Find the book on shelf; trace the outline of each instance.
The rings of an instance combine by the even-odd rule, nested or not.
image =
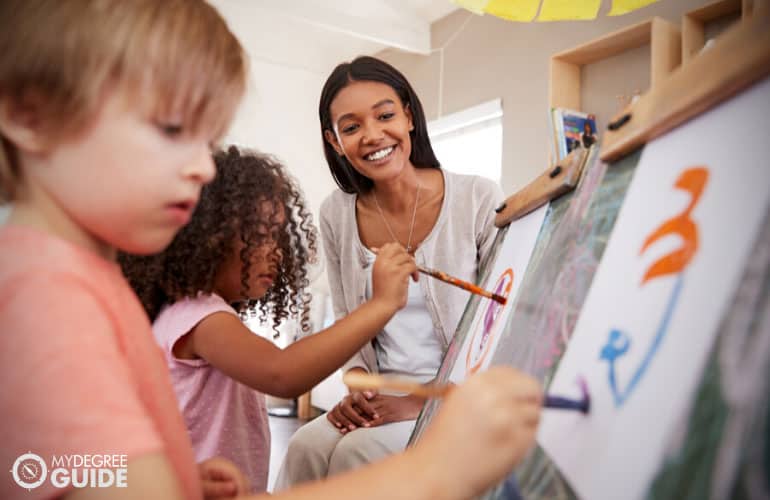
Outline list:
[[[552,154],[557,161],[562,159],[579,146],[587,148],[595,144],[598,140],[595,115],[559,107],[550,109],[549,122],[552,138]]]

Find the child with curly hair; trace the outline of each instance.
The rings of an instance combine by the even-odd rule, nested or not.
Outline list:
[[[163,351],[198,461],[219,455],[232,461],[244,471],[256,491],[266,491],[270,451],[270,436],[263,392],[290,399],[307,391],[339,367],[375,335],[405,303],[408,278],[417,271],[412,258],[398,245],[383,245],[373,267],[375,284],[372,299],[326,330],[293,343],[282,350],[269,341],[252,333],[241,321],[249,314],[272,320],[274,329],[286,317],[301,312],[302,330],[309,334],[307,264],[315,259],[316,233],[299,189],[274,157],[233,147],[214,154],[218,176],[204,188],[190,223],[182,229],[164,252],[148,257],[121,255],[119,259],[124,272],[152,320],[155,337]]]

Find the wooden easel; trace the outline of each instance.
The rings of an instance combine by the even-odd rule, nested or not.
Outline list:
[[[578,148],[554,165],[549,167],[545,171],[529,184],[510,197],[498,208],[495,223],[496,227],[503,227],[538,208],[544,204],[574,189],[579,180],[589,153],[588,149]]]

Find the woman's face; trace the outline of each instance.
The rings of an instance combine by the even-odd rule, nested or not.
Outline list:
[[[409,132],[414,129],[410,110],[404,106],[396,93],[389,85],[371,81],[354,81],[340,91],[331,103],[330,109],[333,131],[325,131],[325,138],[339,154],[344,155],[358,172],[376,183],[392,179],[399,175],[405,166],[410,165],[411,143]]]

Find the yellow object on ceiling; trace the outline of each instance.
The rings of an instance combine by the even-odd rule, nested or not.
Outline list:
[[[529,22],[534,20],[537,15],[537,21],[595,20],[601,6],[602,0],[452,0],[452,2],[478,15],[489,14],[511,21],[524,22]],[[616,16],[625,14],[659,1],[660,0],[609,0],[612,4],[608,16]]]

